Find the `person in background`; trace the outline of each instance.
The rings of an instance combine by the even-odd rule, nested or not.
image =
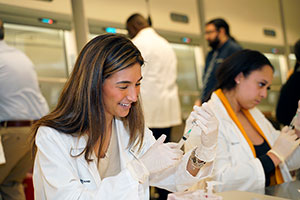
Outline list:
[[[216,187],[216,191],[236,190],[249,191],[259,191],[264,190],[264,187],[293,180],[289,172],[300,167],[300,153],[299,140],[300,130],[292,130],[285,126],[281,131],[276,130],[260,111],[256,107],[262,100],[267,97],[267,91],[272,83],[274,68],[266,57],[258,51],[248,50],[242,50],[232,55],[223,62],[216,75],[218,80],[217,89],[212,95],[211,99],[203,105],[209,107],[215,115],[219,122],[217,151],[212,179],[222,183]],[[198,136],[194,136],[192,131],[185,148],[188,150],[196,145]],[[300,124],[300,104],[298,110],[298,127]]]
[[[143,84],[141,88],[141,94],[142,104],[145,116],[146,125],[152,130],[154,137],[158,138],[163,134],[167,134],[167,141],[170,141],[171,127],[181,124],[181,114],[178,93],[178,88],[176,83],[177,73],[177,59],[174,51],[168,41],[156,33],[154,29],[150,27],[146,19],[139,14],[133,14],[127,19],[126,26],[129,36],[140,51],[146,63],[142,69],[143,79]]]
[[[182,124],[180,104],[178,93],[178,88],[176,83],[177,75],[177,59],[174,51],[168,41],[162,37],[149,25],[147,20],[141,14],[133,14],[126,20],[126,26],[129,36],[141,52],[142,55],[145,60],[145,65],[142,69],[143,79],[143,84],[141,88],[141,94],[142,104],[145,116],[145,120],[146,124],[150,129],[157,140],[162,134],[168,135],[166,141],[170,141],[172,127]],[[166,200],[168,192],[161,189],[156,189],[160,199]]]
[[[35,123],[33,130],[34,135],[35,159],[33,177],[36,199],[75,200],[84,200],[109,199],[114,200],[125,199],[136,200],[149,199],[149,185],[166,188],[171,191],[181,191],[186,189],[194,183],[210,175],[212,170],[215,153],[210,147],[216,145],[216,137],[208,138],[215,135],[218,127],[217,122],[210,126],[210,131],[206,128],[208,124],[217,121],[213,115],[206,116],[204,121],[197,121],[198,125],[204,129],[206,133],[202,136],[203,142],[194,149],[182,156],[182,152],[176,143],[164,143],[167,136],[163,135],[156,140],[145,124],[139,98],[140,86],[142,80],[141,67],[144,61],[137,47],[129,40],[123,36],[112,34],[105,34],[96,37],[86,44],[80,52],[70,77],[64,86],[57,105],[53,111]],[[198,114],[203,115],[204,111]]]
[[[22,183],[26,175],[32,168],[33,161],[31,158],[31,149],[29,143],[27,141],[30,135],[30,128],[33,122],[48,113],[49,109],[46,100],[42,95],[39,88],[37,77],[33,64],[25,54],[15,48],[8,46],[4,40],[4,27],[3,22],[0,18],[0,199],[7,200],[25,200],[24,189]]]
[[[296,61],[294,69],[292,73],[289,77],[287,81],[281,88],[278,101],[277,103],[276,112],[276,118],[278,122],[284,125],[289,125],[291,122],[295,114],[295,110],[299,107],[298,102],[300,99],[300,94],[299,90],[300,82],[300,40],[299,40],[295,43],[294,48],[294,52],[296,57]],[[300,179],[300,170],[296,170],[296,176],[299,181]]]
[[[295,114],[295,110],[296,110],[298,106],[298,102],[300,99],[300,94],[299,90],[300,84],[300,40],[299,40],[295,43],[294,50],[296,58],[296,62],[293,73],[292,74],[288,79],[286,83],[281,87],[279,98],[277,104],[276,111],[276,115],[277,121],[284,125],[289,125],[293,118]]]
[[[206,57],[205,67],[202,78],[203,86],[201,95],[200,100],[195,101],[195,105],[200,105],[203,103],[208,101],[211,95],[214,90],[217,83],[216,76],[216,72],[220,65],[223,61],[225,59],[234,53],[242,49],[241,47],[231,35],[230,30],[228,23],[224,19],[220,18],[216,18],[206,23],[205,30],[205,38],[211,48],[211,50]]]

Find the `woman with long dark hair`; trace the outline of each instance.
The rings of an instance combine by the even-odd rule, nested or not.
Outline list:
[[[139,51],[129,40],[122,36],[111,34],[104,34],[93,39],[85,45],[77,59],[74,69],[62,92],[56,108],[52,112],[41,119],[34,126],[34,146],[36,151],[33,177],[36,199],[75,199],[149,199],[149,185],[166,188],[171,191],[184,190],[194,183],[211,174],[212,162],[215,152],[211,152],[211,160],[200,159],[202,154],[209,156],[209,152],[204,152],[205,148],[200,145],[192,152],[187,153],[182,158],[182,152],[175,143],[164,143],[165,135],[161,136],[156,142],[151,132],[144,124],[144,119],[139,99],[140,84],[142,79],[141,70],[144,61]],[[214,118],[207,117],[208,121]]]

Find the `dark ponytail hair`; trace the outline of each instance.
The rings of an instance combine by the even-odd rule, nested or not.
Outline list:
[[[246,49],[237,52],[231,55],[231,56],[224,60],[220,67],[217,71],[216,73],[217,81],[218,81],[216,89],[223,89],[230,90],[234,88],[235,88],[236,84],[235,80],[236,76],[242,72],[245,77],[246,77],[251,74],[252,71],[259,70],[265,66],[265,65],[269,65],[273,70],[274,72],[274,68],[268,59],[261,53],[257,51]]]

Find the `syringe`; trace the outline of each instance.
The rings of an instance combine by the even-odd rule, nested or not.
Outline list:
[[[289,125],[289,129],[294,129],[294,124],[296,119],[298,115],[298,112],[296,112],[296,113]]]
[[[178,143],[178,148],[181,149],[183,145],[188,138],[190,134],[190,133],[195,125],[196,127],[197,125],[197,124],[195,120],[193,122],[192,120],[192,125],[190,129],[183,135],[181,139]]]

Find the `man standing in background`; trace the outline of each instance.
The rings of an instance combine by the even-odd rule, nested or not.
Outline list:
[[[154,29],[150,27],[146,19],[141,14],[133,14],[127,19],[126,26],[129,36],[140,51],[145,61],[145,66],[143,66],[142,71],[143,78],[141,86],[141,100],[144,112],[146,124],[152,131],[155,138],[158,139],[162,134],[166,134],[167,136],[166,142],[170,141],[171,127],[181,124],[181,115],[179,98],[178,93],[178,88],[176,83],[177,75],[177,59],[174,51],[168,41],[156,33]],[[167,194],[160,190],[159,192],[160,196],[159,199],[167,199]]]
[[[29,142],[30,134],[30,128],[33,122],[47,113],[49,109],[45,99],[41,93],[38,84],[37,76],[33,64],[25,54],[18,50],[7,45],[4,40],[4,28],[2,20],[0,18],[0,199],[7,200],[25,200],[24,188],[22,184],[27,172],[29,172],[32,167],[33,162],[31,154],[31,146]]]
[[[230,34],[229,26],[225,20],[220,18],[216,18],[206,23],[205,30],[205,38],[209,44],[212,49],[208,54],[206,58],[205,68],[202,79],[203,83],[203,86],[200,101],[196,101],[195,105],[200,105],[205,102],[208,101],[215,87],[217,82],[215,74],[220,65],[223,61],[225,59],[234,53],[242,49],[241,47]]]

